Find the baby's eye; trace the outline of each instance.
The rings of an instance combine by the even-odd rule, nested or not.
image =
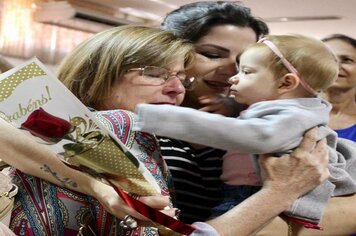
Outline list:
[[[252,73],[252,72],[248,70],[244,70],[241,72],[247,75]]]

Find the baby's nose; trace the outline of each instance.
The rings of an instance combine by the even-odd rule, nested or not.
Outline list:
[[[231,85],[236,84],[239,82],[239,79],[237,75],[236,75],[232,77],[230,77],[228,81]]]

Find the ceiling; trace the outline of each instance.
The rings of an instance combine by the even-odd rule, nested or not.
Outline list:
[[[342,33],[356,38],[356,0],[265,0],[242,0],[244,4],[252,9],[253,14],[266,20],[270,28],[271,34],[275,34],[298,33],[313,36],[320,38],[335,33]],[[103,7],[119,12],[123,12],[133,14],[137,14],[138,17],[150,19],[151,24],[153,22],[157,24],[162,20],[166,13],[180,6],[195,1],[193,0],[72,0],[71,2],[86,2],[86,4],[92,4],[94,8]],[[322,18],[331,16],[341,19],[336,19],[322,20],[318,19],[298,21],[282,21],[276,22],[276,18],[295,17],[313,17]]]

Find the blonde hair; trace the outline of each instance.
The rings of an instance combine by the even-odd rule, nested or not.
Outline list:
[[[99,105],[101,100],[109,96],[112,87],[119,78],[131,68],[142,67],[147,65],[164,67],[176,61],[181,58],[184,58],[186,67],[191,65],[194,59],[194,53],[193,46],[188,41],[178,38],[171,33],[160,29],[141,26],[130,25],[117,27],[104,31],[95,35],[82,43],[68,55],[63,60],[59,66],[58,71],[59,79],[86,105],[95,108]]]
[[[14,67],[6,60],[6,59],[1,56],[0,57],[0,73],[3,73],[12,68]]]
[[[336,56],[331,51],[321,40],[301,35],[271,35],[266,37],[266,39],[272,42],[280,50],[283,55],[297,70],[301,78],[313,89],[318,92],[325,90],[337,79],[338,73],[338,65]],[[257,43],[248,48],[257,47],[263,48],[266,50],[264,54],[268,63],[268,67],[275,73],[276,77],[280,77],[289,72],[280,59],[268,46],[262,43]]]

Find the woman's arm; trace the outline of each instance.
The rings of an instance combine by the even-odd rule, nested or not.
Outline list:
[[[8,164],[28,174],[30,174],[46,180],[57,185],[87,194],[86,190],[81,187],[73,178],[77,176],[84,176],[84,174],[70,168],[63,164],[54,152],[44,146],[37,143],[29,137],[2,119],[0,119],[0,158]]]
[[[334,197],[330,199],[327,205],[320,224],[323,230],[306,229],[302,225],[293,223],[291,224],[291,228],[293,235],[304,236],[325,236],[346,235],[350,235],[356,233],[356,226],[355,222],[356,216],[356,208],[354,207],[356,204],[356,194],[352,195],[339,197]],[[277,217],[260,231],[256,235],[260,236],[281,235],[286,235],[286,232],[288,232],[288,223],[281,217]]]
[[[36,142],[26,135],[5,121],[0,118],[0,158],[10,165],[28,174],[38,177],[55,184],[96,198],[106,209],[106,210],[119,218],[123,218],[127,214],[131,215],[136,218],[145,220],[145,218],[125,204],[112,187],[82,172],[73,169],[65,165],[55,153],[48,148]],[[169,204],[168,198],[161,196],[154,196],[150,197],[143,197],[139,199],[157,209],[162,209]],[[174,216],[174,209],[168,212],[172,216]]]
[[[293,153],[278,158],[266,155],[260,158],[260,162],[265,179],[263,189],[226,213],[214,219],[207,222],[217,230],[220,235],[226,236],[231,235],[231,236],[238,235],[240,236],[249,235],[257,231],[287,208],[288,206],[300,196],[312,189],[328,178],[329,172],[327,168],[328,158],[326,144],[326,139],[316,143],[317,135],[317,129],[313,129],[306,133],[306,134],[298,148]]]

